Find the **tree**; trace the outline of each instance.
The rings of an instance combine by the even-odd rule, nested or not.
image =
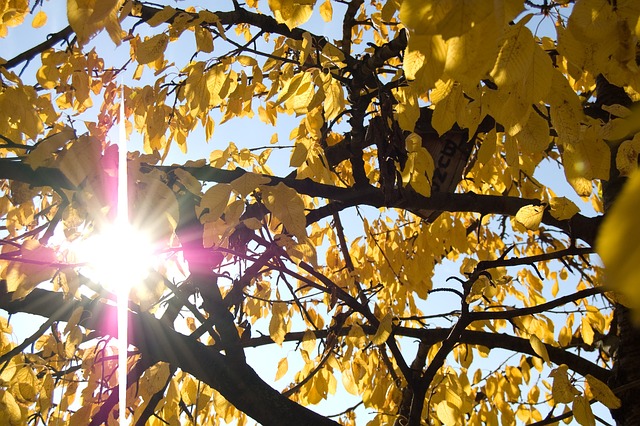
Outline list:
[[[636,207],[638,146],[635,103],[640,99],[640,74],[637,61],[640,8],[633,0],[478,1],[364,0],[232,0],[215,11],[183,2],[149,3],[126,0],[67,0],[68,27],[46,36],[37,30],[46,20],[46,2],[4,1],[0,34],[10,37],[15,26],[31,24],[42,41],[0,64],[1,212],[3,227],[0,307],[9,314],[30,313],[46,319],[32,336],[15,341],[11,318],[1,320],[0,416],[5,424],[113,424],[118,395],[113,344],[113,296],[81,273],[69,247],[97,231],[114,215],[110,192],[117,163],[108,130],[117,126],[119,105],[124,100],[127,133],[143,138],[144,153],[128,153],[132,219],[169,252],[166,262],[185,271],[185,280],[173,283],[166,267],[151,274],[132,295],[129,316],[132,349],[128,359],[128,402],[137,424],[210,424],[250,418],[265,425],[354,424],[358,404],[376,413],[370,424],[549,424],[572,417],[582,425],[596,424],[591,404],[604,403],[619,424],[640,424],[640,408],[635,397],[640,379],[640,334],[629,309],[638,305],[631,277],[637,263],[632,215]],[[261,132],[241,134],[237,144],[216,138],[217,125],[245,119],[272,124],[289,123],[291,146]],[[267,382],[251,367],[246,348],[283,347],[274,364],[291,383]],[[336,417],[317,414],[312,405],[334,396],[337,388],[362,400]],[[210,158],[166,166],[169,147],[204,149],[209,140]],[[335,36],[312,31],[319,18],[340,25]],[[549,186],[540,183],[540,170],[560,170]],[[287,373],[289,358],[303,357],[301,371]],[[575,193],[569,197],[556,196],[565,180]],[[288,167],[268,159],[287,151]],[[540,24],[555,24],[550,34],[537,34]],[[597,240],[607,267],[607,278],[595,249]],[[598,236],[605,210],[612,215]],[[450,306],[437,302],[446,292]]]

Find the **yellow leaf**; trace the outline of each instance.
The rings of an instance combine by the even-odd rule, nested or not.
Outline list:
[[[612,409],[616,409],[621,407],[621,401],[612,391],[606,384],[593,376],[587,373],[586,378],[588,385],[589,383],[589,388],[594,398],[604,404],[607,408]]]
[[[325,22],[331,22],[333,17],[333,10],[331,2],[331,0],[325,0],[321,6],[320,5],[319,11],[322,18]]]
[[[618,148],[616,156],[616,166],[622,176],[630,176],[638,167],[638,159],[640,155],[640,133],[635,135],[633,139],[624,141]]]
[[[437,2],[420,0],[404,0],[400,8],[399,15],[400,21],[408,28],[418,34],[436,34],[438,26],[445,18],[457,5],[457,0],[446,0]]]
[[[401,173],[404,185],[410,185],[418,193],[426,197],[431,196],[431,185],[435,167],[433,158],[427,149],[422,146],[422,139],[417,133],[411,133],[407,138],[405,142],[408,150],[408,157],[404,168]]]
[[[180,168],[176,168],[173,172],[182,185],[184,185],[187,190],[192,193],[198,195],[201,193],[202,186],[199,180],[195,178],[192,174]]]
[[[29,294],[37,285],[51,278],[56,269],[53,265],[57,262],[56,252],[53,249],[43,246],[36,240],[26,240],[20,249],[21,255],[14,261],[10,262],[5,272],[6,276],[7,291],[13,293],[12,298],[17,299],[22,298]]]
[[[444,39],[439,35],[432,35],[412,34],[408,41],[403,62],[403,68],[406,77],[416,88],[416,92],[421,93],[429,89],[433,88],[437,81],[442,77],[448,55],[447,49]]]
[[[221,216],[228,205],[232,187],[228,184],[216,184],[207,190],[204,194],[200,202],[200,208],[204,210],[208,208],[208,212],[205,212],[207,219],[215,220]]]
[[[446,386],[445,391],[445,400],[454,406],[455,408],[460,409],[462,408],[464,403],[461,397],[456,391],[456,389],[452,386]]]
[[[497,57],[502,29],[496,11],[476,22],[470,30],[461,36],[449,38],[446,42],[446,55],[444,71],[446,75],[468,87],[474,87],[481,79],[485,78],[494,65]],[[475,2],[482,5],[490,4],[490,2]]]
[[[519,209],[515,216],[515,220],[519,223],[523,225],[527,229],[532,230],[536,230],[539,226],[542,219],[545,207],[540,205],[528,205]]]
[[[279,23],[283,23],[289,27],[290,29],[303,24],[311,17],[315,0],[268,0],[268,4],[276,19]]]
[[[35,28],[39,28],[45,25],[47,21],[47,16],[45,12],[41,11],[39,11],[34,17],[32,21],[32,27]]]
[[[164,389],[166,383],[169,378],[170,373],[171,373],[169,364],[165,362],[158,362],[147,370],[146,370],[144,375],[143,380],[145,391],[152,395]]]
[[[296,168],[300,167],[306,161],[308,152],[308,148],[305,143],[301,142],[296,142],[293,150],[291,156],[289,165]]]
[[[151,18],[146,21],[146,25],[151,27],[155,27],[161,24],[166,22],[177,13],[176,9],[170,6],[164,6],[163,9],[155,13]]]
[[[464,35],[493,12],[494,5],[490,2],[473,0],[455,0],[455,6],[450,8],[446,14],[439,21],[435,27],[437,33],[441,34],[445,40],[455,37],[460,37]],[[493,21],[493,26],[498,26],[497,22]]]
[[[234,180],[230,183],[232,189],[236,192],[243,198],[252,193],[258,186],[267,184],[272,180],[268,177],[260,174],[248,172],[238,178]]]
[[[84,43],[90,39],[93,35],[107,26],[116,26],[109,31],[113,40],[114,36],[110,32],[121,30],[117,18],[117,12],[125,0],[67,0],[67,17],[70,25],[78,37],[79,43]]]
[[[456,406],[455,406],[449,401],[444,400],[437,404],[436,413],[439,420],[445,425],[454,425],[459,424],[460,417],[460,413]]]
[[[578,206],[566,197],[552,197],[550,201],[550,214],[555,218],[559,220],[567,220],[569,219],[579,212]]]
[[[83,307],[79,307],[74,310],[69,318],[65,327],[64,332],[66,334],[70,332],[71,330],[77,326],[83,312],[84,312],[84,308]]]
[[[462,110],[467,105],[460,85],[449,81],[447,85],[451,84],[450,91],[441,99],[436,103],[432,119],[432,127],[441,135],[451,129],[457,120],[458,115],[458,111]],[[433,98],[434,93],[432,93],[432,102]]]
[[[413,131],[416,123],[420,116],[420,111],[416,95],[411,87],[402,87],[394,90],[394,97],[398,102],[394,107],[400,127],[404,130]]]
[[[57,166],[74,186],[78,186],[82,183],[90,176],[93,176],[102,169],[100,163],[102,146],[100,141],[96,138],[87,135],[83,135],[77,139],[61,153],[58,161]]]
[[[209,105],[213,107],[220,105],[222,99],[226,96],[229,85],[229,81],[228,76],[223,65],[217,65],[210,69],[205,75],[207,89],[209,93]]]
[[[33,170],[37,169],[41,166],[48,164],[52,159],[53,154],[65,145],[70,140],[75,137],[75,133],[73,129],[69,127],[64,127],[60,132],[50,135],[36,144],[36,148],[31,151],[25,161],[26,164],[30,165]]]
[[[530,114],[526,123],[515,135],[518,145],[524,153],[534,154],[538,154],[547,148],[550,144],[549,127],[549,123],[536,112]]]
[[[16,401],[12,394],[5,390],[0,390],[0,419],[2,419],[5,424],[9,425],[13,425],[26,424],[26,418],[23,423],[22,418],[22,413],[20,407]]]
[[[169,36],[163,33],[161,33],[149,38],[142,42],[138,42],[135,47],[135,53],[137,61],[141,64],[147,64],[153,62],[162,57],[163,54],[167,46],[169,40]]]
[[[195,34],[196,46],[198,51],[208,53],[212,52],[214,48],[213,41],[213,37],[210,31],[204,27],[200,26],[196,26],[194,33]]]
[[[531,334],[529,339],[532,347],[535,353],[539,356],[548,364],[550,364],[549,356],[545,345],[535,334]]]
[[[263,195],[263,201],[268,210],[277,218],[280,220],[288,232],[302,241],[306,239],[306,221],[304,203],[299,193],[281,182],[274,186],[262,186]]]
[[[589,402],[585,397],[581,395],[577,395],[573,400],[572,409],[575,419],[580,425],[585,426],[596,426],[595,418],[591,409]]]
[[[302,343],[302,347],[307,353],[311,354],[315,348],[316,346],[316,340],[315,333],[310,330],[306,330],[303,336]]]
[[[350,368],[346,368],[342,371],[341,376],[343,385],[348,392],[353,395],[359,395],[359,390],[356,381]]]
[[[589,180],[598,179],[609,179],[609,173],[611,152],[609,147],[605,141],[598,135],[598,126],[591,126],[582,131],[577,139],[562,139],[563,150],[562,157],[566,175],[568,179],[576,177]]]
[[[623,303],[634,310],[635,318],[640,321],[640,287],[637,283],[637,275],[635,271],[640,263],[640,247],[637,243],[640,239],[640,228],[637,224],[637,215],[640,210],[640,168],[631,174],[600,227],[596,241],[596,250],[599,254],[605,267],[606,285],[611,289],[621,294]]]
[[[336,119],[344,110],[346,105],[343,87],[333,76],[331,73],[322,73],[321,75],[325,97],[325,101],[323,102],[324,116],[327,121]]]
[[[565,403],[567,404],[573,401],[574,396],[580,394],[577,390],[570,382],[567,374],[568,366],[563,364],[551,371],[550,376],[553,377],[552,392],[553,399],[557,403]]]
[[[393,318],[391,313],[387,313],[382,319],[377,330],[375,334],[372,338],[372,343],[375,345],[381,345],[385,343],[389,337],[391,333],[392,329],[392,320]]]
[[[500,87],[514,84],[520,81],[528,75],[533,60],[535,44],[533,36],[531,32],[525,25],[532,15],[523,19],[517,24],[509,28],[505,35],[505,39],[499,51],[497,60],[490,74],[493,78],[494,82]]]
[[[281,345],[284,341],[287,330],[285,318],[285,314],[288,312],[287,304],[283,302],[273,302],[272,315],[269,325],[269,334],[273,341],[279,345]]]
[[[276,381],[283,377],[285,375],[288,370],[288,361],[287,357],[283,357],[278,363],[276,375],[274,380]]]

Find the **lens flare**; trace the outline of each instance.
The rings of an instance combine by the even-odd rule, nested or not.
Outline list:
[[[154,257],[154,246],[143,233],[126,223],[116,223],[106,227],[97,235],[92,236],[80,244],[77,251],[78,260],[84,265],[84,271],[91,280],[99,283],[106,289],[115,293],[128,290],[145,279],[153,265]]]

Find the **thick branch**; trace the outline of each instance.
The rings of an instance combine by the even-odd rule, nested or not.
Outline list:
[[[131,342],[150,363],[165,361],[192,375],[215,389],[237,408],[263,425],[286,425],[297,426],[301,424],[316,425],[337,425],[337,423],[318,414],[286,398],[262,380],[252,368],[245,364],[234,362],[214,349],[181,334],[163,325],[154,317],[145,313],[130,313],[129,318],[130,336]],[[63,294],[37,289],[21,300],[12,301],[5,288],[0,293],[0,308],[10,313],[23,312],[49,317],[55,315],[60,306],[71,303],[74,307],[85,306],[85,311],[81,320],[82,325],[106,335],[113,333],[113,326],[108,319],[116,318],[115,307],[85,298],[81,300],[65,300]]]

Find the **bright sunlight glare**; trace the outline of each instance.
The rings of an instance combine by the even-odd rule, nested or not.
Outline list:
[[[125,291],[142,282],[147,276],[153,264],[154,256],[154,248],[152,243],[146,235],[129,224],[120,224],[116,223],[109,226],[98,234],[90,237],[81,243],[77,253],[78,259],[85,267],[88,278],[99,282],[103,287],[112,292]]]

